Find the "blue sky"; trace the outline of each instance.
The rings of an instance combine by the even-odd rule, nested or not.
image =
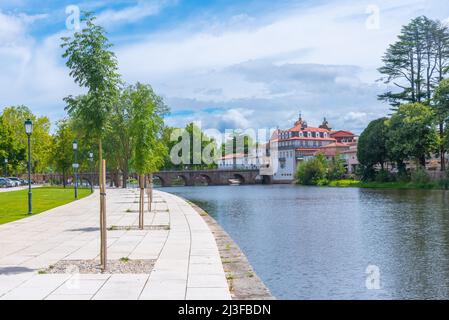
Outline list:
[[[183,125],[189,121],[201,121],[204,128],[226,129],[231,128],[256,128],[289,127],[300,110],[310,124],[317,124],[325,115],[334,127],[348,129],[360,132],[370,120],[385,115],[389,106],[377,101],[376,95],[386,89],[375,80],[380,76],[376,70],[380,65],[380,59],[388,44],[394,41],[402,25],[418,15],[449,21],[449,8],[444,0],[274,1],[259,0],[255,1],[218,0],[212,1],[174,0],[72,1],[0,0],[0,108],[10,105],[26,104],[38,115],[49,115],[53,122],[65,115],[62,97],[83,92],[71,80],[61,58],[60,37],[72,32],[66,28],[66,6],[71,5],[95,12],[99,21],[107,30],[119,60],[120,72],[128,84],[138,81],[151,84],[158,93],[164,97],[173,112],[167,120],[170,125]]]

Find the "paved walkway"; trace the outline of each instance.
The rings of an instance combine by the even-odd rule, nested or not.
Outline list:
[[[47,268],[61,260],[76,260],[99,259],[99,207],[98,192],[89,197],[35,216],[0,226],[0,299],[199,299],[231,299],[214,236],[202,218],[191,206],[179,197],[160,191],[155,191],[153,213],[146,213],[145,219],[146,225],[167,226],[156,230],[122,230],[108,231],[108,259],[115,260],[125,257],[131,259],[157,259],[154,267],[150,274],[41,274],[37,271]],[[107,226],[138,226],[138,197],[137,190],[126,190],[112,189],[107,192]]]

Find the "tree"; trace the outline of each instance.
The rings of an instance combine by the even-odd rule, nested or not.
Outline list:
[[[295,176],[299,184],[306,185],[314,185],[321,184],[326,178],[328,168],[327,163],[325,158],[322,154],[318,154],[317,156],[311,159],[299,163],[296,172]]]
[[[440,22],[432,20],[423,16],[414,19],[408,24],[403,27],[397,41],[390,45],[382,59],[384,65],[378,70],[383,76],[380,80],[387,84],[394,84],[400,91],[396,92],[389,91],[379,96],[379,99],[388,102],[396,108],[402,103],[427,102],[431,99],[434,86],[439,82],[447,71],[446,69],[449,63],[449,33],[447,27]]]
[[[63,37],[61,46],[65,51],[62,56],[66,61],[66,65],[70,70],[70,75],[78,85],[87,89],[87,94],[78,97],[68,96],[64,100],[67,104],[66,109],[71,117],[78,118],[87,133],[98,141],[98,157],[100,177],[103,177],[103,161],[102,138],[110,115],[110,111],[118,95],[118,87],[120,83],[120,77],[118,73],[118,64],[115,55],[110,49],[112,47],[102,27],[95,24],[95,17],[90,13],[85,13],[82,21],[85,25],[80,32],[75,32],[72,37]],[[107,264],[106,251],[106,232],[105,193],[104,186],[101,180],[100,188],[101,254],[101,262],[104,270]]]
[[[70,71],[70,76],[74,78],[74,81],[82,87],[87,88],[88,93],[77,97],[69,96],[64,99],[67,104],[66,109],[71,116],[79,119],[82,124],[90,134],[98,140],[100,163],[102,159],[102,138],[107,124],[111,109],[117,97],[118,87],[120,83],[120,77],[118,73],[118,64],[115,55],[110,49],[112,46],[106,36],[105,31],[102,27],[95,24],[95,17],[90,13],[85,13],[82,20],[86,25],[80,32],[76,32],[72,37],[62,37],[62,46],[65,50],[63,56],[66,60],[66,64]]]
[[[403,167],[403,161],[407,159],[415,159],[418,164],[424,167],[426,162],[426,157],[432,152],[436,151],[439,145],[439,137],[435,130],[434,124],[435,118],[435,114],[431,107],[418,103],[401,105],[396,113],[395,112],[387,122],[389,127],[387,145],[391,159],[395,159],[399,164],[399,167]]]
[[[6,122],[1,114],[0,116],[0,167],[3,171],[7,165],[7,173],[18,169],[20,165],[25,159],[26,155],[26,151],[20,143],[20,142],[16,140],[10,128],[6,123]],[[5,165],[5,159],[8,159],[8,163]],[[3,175],[6,175],[6,172],[3,172]]]
[[[138,84],[128,87],[124,94],[126,98],[131,103],[130,116],[131,121],[130,132],[133,140],[132,151],[132,166],[139,176],[140,194],[139,221],[139,227],[143,230],[144,224],[144,179],[145,175],[156,171],[163,165],[165,154],[167,151],[165,146],[162,142],[162,137],[164,126],[163,119],[159,112],[152,88],[148,85]]]
[[[165,159],[163,168],[180,169],[188,168],[192,170],[210,169],[216,167],[216,165],[213,161],[217,154],[217,146],[215,140],[204,133],[199,126],[194,123],[188,123],[184,129],[180,128],[165,128],[165,132],[163,135],[163,139],[171,152],[170,156]],[[206,161],[204,155],[207,155],[210,159],[210,161]],[[174,161],[173,156],[178,157],[178,161]]]
[[[33,132],[31,136],[32,154],[33,152],[32,163],[32,171],[36,173],[40,173],[48,170],[50,164],[52,139],[50,133],[50,128],[51,124],[49,118],[44,116],[40,117],[35,116],[27,106],[12,106],[4,109],[2,114],[3,124],[7,131],[11,133],[14,144],[18,144],[17,148],[25,150],[27,149],[27,136],[24,130],[24,124],[25,120],[30,119],[33,121]],[[23,160],[17,168],[18,171],[25,171],[26,167]]]
[[[388,159],[388,154],[387,143],[388,135],[387,118],[381,118],[376,120],[371,121],[365,130],[361,134],[358,141],[357,157],[359,162],[363,167],[370,168],[378,164],[380,165],[383,170],[384,164]]]
[[[251,148],[255,145],[252,138],[248,135],[243,134],[240,130],[235,130],[225,143],[222,144],[221,149],[223,155],[230,154],[242,153],[246,155],[248,154]]]
[[[439,151],[440,155],[440,168],[442,172],[446,169],[445,164],[445,154],[447,150],[447,142],[446,135],[447,137],[446,129],[449,116],[449,78],[441,81],[436,89],[435,88],[434,101],[435,111],[438,123],[440,139],[440,147]]]
[[[54,165],[56,170],[62,172],[63,180],[63,185],[65,189],[67,180],[67,175],[70,171],[74,160],[73,149],[72,143],[76,136],[71,126],[70,122],[66,119],[57,122],[57,130],[54,136],[53,149],[53,153],[52,157]]]
[[[331,159],[328,163],[328,168],[327,179],[330,180],[339,180],[343,178],[346,173],[345,162],[345,160],[340,156],[342,155],[338,154],[336,156]]]

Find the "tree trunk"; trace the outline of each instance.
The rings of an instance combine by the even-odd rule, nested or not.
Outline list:
[[[101,265],[104,272],[107,268],[107,244],[106,215],[105,187],[106,187],[105,179],[106,171],[106,165],[102,157],[102,141],[100,137],[99,142],[99,178],[100,196],[100,253]]]
[[[439,125],[439,132],[441,140],[440,151],[440,169],[441,171],[445,171],[445,150],[446,152],[444,145],[444,126],[443,122],[440,122]]]
[[[426,159],[424,155],[420,157],[419,159],[419,163],[425,170],[426,164]]]
[[[148,211],[151,212],[152,207],[153,191],[153,187],[152,174],[149,174],[148,177],[147,195],[148,197]]]
[[[144,208],[145,194],[144,196],[145,188],[144,184],[145,182],[145,176],[141,174],[139,177],[140,196],[139,207],[139,229],[143,230],[144,226]]]
[[[66,188],[66,173],[64,168],[63,171],[63,188]]]
[[[123,171],[122,182],[122,186],[123,188],[127,188],[127,182],[129,177],[129,173],[127,168],[126,167]]]

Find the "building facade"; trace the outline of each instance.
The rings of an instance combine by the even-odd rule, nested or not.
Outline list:
[[[305,161],[318,155],[322,154],[329,160],[340,154],[345,160],[347,156],[345,153],[351,151],[356,153],[357,140],[357,136],[349,131],[333,131],[326,119],[324,119],[322,124],[317,127],[308,126],[307,122],[303,120],[301,114],[292,128],[285,130],[277,130],[270,141],[270,146],[273,151],[271,157],[277,164],[273,171],[272,181],[276,183],[290,183],[294,181],[296,169],[300,162]],[[347,162],[348,173],[352,171],[357,160],[353,159],[354,153],[350,153],[351,164]]]

